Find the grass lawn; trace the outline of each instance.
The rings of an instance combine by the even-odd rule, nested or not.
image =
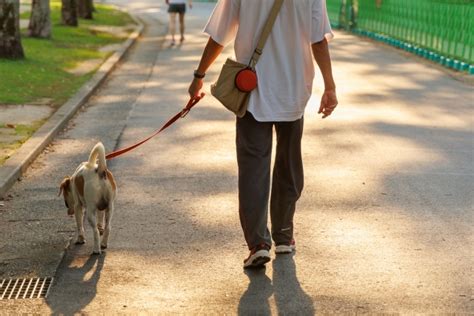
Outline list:
[[[72,74],[66,71],[81,62],[90,59],[105,59],[110,53],[98,52],[99,47],[120,42],[124,39],[112,34],[90,30],[89,27],[95,25],[122,26],[134,23],[128,15],[109,6],[96,4],[97,11],[94,15],[94,20],[80,20],[78,28],[64,26],[60,24],[60,11],[61,5],[59,1],[51,1],[52,15],[52,40],[47,40],[28,38],[23,30],[22,42],[26,57],[24,60],[0,60],[0,104],[27,104],[39,99],[51,99],[54,106],[59,106],[78,90],[80,86],[90,78],[93,74],[88,74],[80,76]],[[21,18],[28,19],[30,13],[24,13]]]
[[[0,166],[8,159],[10,155],[9,153],[12,152],[20,147],[22,143],[23,143],[46,121],[42,120],[32,122],[32,125],[25,125],[21,124],[15,125],[11,132],[18,136],[19,141],[6,143],[7,142],[2,142],[0,137]],[[8,127],[0,123],[0,129]]]
[[[69,27],[61,25],[60,17],[61,1],[53,0],[51,4],[52,30],[52,38],[48,40],[28,38],[26,34],[26,30],[22,30],[22,44],[25,52],[26,58],[22,60],[10,60],[0,59],[0,104],[27,104],[44,103],[45,99],[49,105],[57,108],[70,98],[86,81],[92,77],[94,71],[83,75],[72,74],[66,70],[73,68],[82,62],[92,59],[100,59],[105,60],[111,53],[98,51],[101,47],[122,42],[124,38],[112,33],[100,32],[90,28],[94,26],[126,26],[134,23],[132,19],[125,13],[107,5],[95,4],[94,20],[79,20],[79,27]],[[18,148],[43,124],[45,120],[37,120],[28,125],[17,125],[12,128],[12,133],[17,136],[18,141],[7,141],[0,136],[0,167],[14,150]],[[26,12],[21,15],[21,19],[29,19],[30,12]],[[0,122],[0,128],[6,129],[5,122]]]

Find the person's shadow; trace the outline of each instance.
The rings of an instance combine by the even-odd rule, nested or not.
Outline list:
[[[238,308],[238,315],[271,315],[270,305],[268,301],[273,293],[271,281],[265,273],[265,269],[250,269],[244,271],[248,277],[250,282],[247,289],[241,297]]]
[[[293,254],[290,255],[279,255],[274,259],[272,264],[273,270],[273,282],[265,275],[265,269],[245,271],[250,280],[250,282],[247,289],[240,299],[238,310],[238,315],[271,315],[271,310],[269,300],[273,293],[278,315],[314,315],[316,311],[311,297],[304,292],[296,276],[296,266],[293,258]]]
[[[296,274],[296,266],[293,258],[294,254],[289,254],[287,255],[278,255],[274,261],[273,259],[273,284],[275,300],[279,314],[292,315],[315,315],[316,311],[314,306],[313,301],[309,295],[305,293],[300,284]]]
[[[57,278],[49,296],[46,301],[50,307],[53,315],[74,315],[82,312],[85,307],[94,299],[97,293],[97,286],[104,264],[106,253],[99,255],[90,255],[82,266],[74,266],[84,260],[85,256],[78,256],[79,249],[72,249],[72,251],[68,250],[65,260],[63,260],[57,273]]]

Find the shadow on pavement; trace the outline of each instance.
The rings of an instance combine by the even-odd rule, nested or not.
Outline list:
[[[260,269],[258,270],[245,270],[245,273],[248,277],[250,282],[247,289],[241,297],[238,307],[238,315],[247,315],[252,314],[267,315],[271,315],[269,300],[273,293],[272,283],[270,278],[265,273],[265,269]]]
[[[68,252],[59,269],[56,283],[53,287],[50,295],[46,302],[51,309],[52,315],[74,315],[84,310],[95,297],[97,294],[97,287],[107,254],[86,256],[79,254],[79,248],[72,248]],[[61,292],[56,292],[55,289],[62,289]]]
[[[278,311],[279,314],[298,315],[315,315],[316,311],[311,298],[302,288],[297,276],[294,258],[294,254],[290,255],[279,255],[272,261],[273,271],[273,284],[275,300]]]
[[[250,282],[247,289],[242,296],[239,303],[238,310],[239,315],[257,314],[260,315],[272,315],[269,300],[273,294],[278,315],[315,315],[315,309],[311,297],[302,289],[296,274],[296,265],[292,255],[279,255],[272,261],[273,275],[273,285],[271,280],[265,273],[265,269],[257,270],[247,270],[245,272],[248,277]]]

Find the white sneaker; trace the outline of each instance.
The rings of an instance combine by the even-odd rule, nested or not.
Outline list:
[[[269,249],[271,247],[264,245],[266,246],[259,246],[254,248],[250,253],[248,258],[244,260],[244,267],[245,269],[250,268],[256,268],[263,267],[265,264],[271,260]]]
[[[276,246],[275,251],[276,254],[286,254],[294,252],[296,249],[295,240],[293,239],[288,246],[288,244],[281,244]]]

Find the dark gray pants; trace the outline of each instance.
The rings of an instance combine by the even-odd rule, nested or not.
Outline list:
[[[295,205],[301,194],[303,187],[303,168],[301,152],[301,143],[303,128],[303,118],[292,122],[259,122],[255,120],[251,113],[247,113],[243,118],[237,118],[237,135],[236,139],[239,174],[239,214],[242,227],[249,250],[260,244],[272,245],[272,237],[276,245],[289,243],[293,237],[293,218],[295,211]],[[277,138],[276,156],[274,165],[270,203],[270,213],[272,229],[271,237],[267,225],[269,192],[270,194],[270,173],[273,126],[275,126]]]

